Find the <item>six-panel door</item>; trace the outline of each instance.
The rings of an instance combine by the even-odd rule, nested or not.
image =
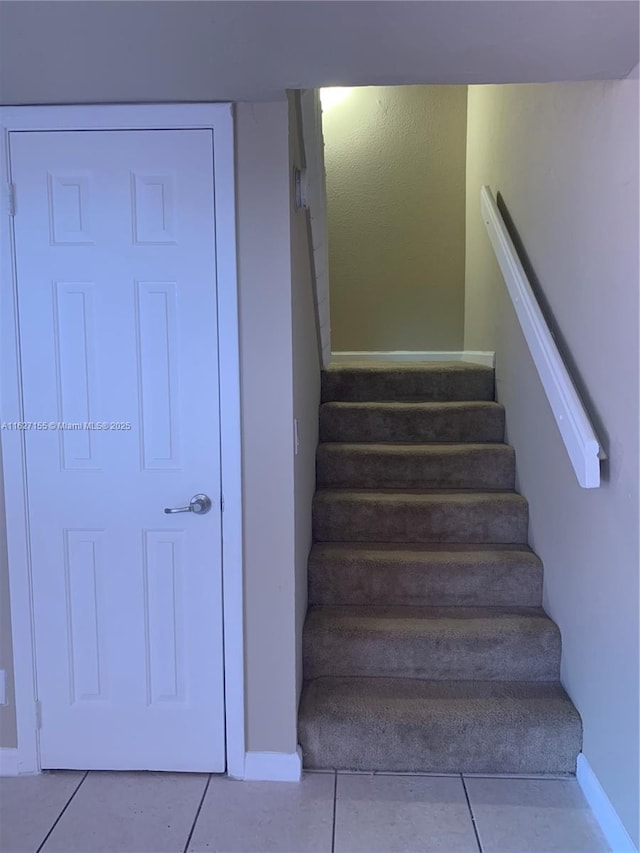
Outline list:
[[[137,769],[225,771],[223,672],[219,424],[213,140],[209,130],[151,130],[147,131],[19,132],[10,133],[11,172],[16,189],[15,234],[38,692],[41,705],[40,758],[43,768]],[[185,506],[196,493],[207,493],[214,505],[206,515],[164,513],[166,507]]]

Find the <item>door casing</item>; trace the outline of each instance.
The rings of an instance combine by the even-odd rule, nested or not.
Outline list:
[[[209,129],[213,132],[218,303],[219,364],[225,367],[219,371],[221,444],[222,520],[222,554],[227,774],[241,779],[245,774],[245,718],[242,547],[241,435],[236,242],[234,128],[232,104],[195,104],[151,105],[121,105],[33,107],[0,107],[0,154],[2,215],[0,230],[0,422],[23,422],[17,308],[17,286],[11,211],[11,178],[8,143],[9,133],[19,131],[185,129]],[[37,690],[34,639],[24,434],[13,430],[0,430],[3,461],[18,745],[7,772],[34,773],[40,772]],[[19,211],[19,186],[15,206]]]

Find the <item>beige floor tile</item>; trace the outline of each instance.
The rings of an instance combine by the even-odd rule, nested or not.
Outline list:
[[[189,848],[189,853],[202,853],[209,850],[218,853],[330,853],[332,840],[334,781],[334,774],[306,774],[300,784],[288,783],[239,782],[223,778],[212,778]]]
[[[82,772],[68,771],[28,776],[0,778],[0,852],[5,853],[33,853],[37,850],[84,776]]]
[[[610,849],[589,808],[575,779],[557,780],[492,779],[464,778],[484,853],[601,853]]]
[[[416,777],[376,775],[367,776],[339,774],[338,779],[336,805],[335,853],[425,853],[435,851],[446,853],[479,853],[462,783],[459,777]]]
[[[92,772],[88,776],[43,848],[43,853],[182,853],[190,831],[207,782],[206,774]]]

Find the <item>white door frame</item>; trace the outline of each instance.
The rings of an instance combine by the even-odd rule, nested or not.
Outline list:
[[[0,422],[23,422],[16,290],[17,286],[11,208],[8,132],[15,131],[183,129],[210,129],[213,133],[216,233],[216,274],[218,293],[218,316],[219,372],[221,434],[221,475],[224,510],[222,514],[222,553],[227,774],[239,778],[244,778],[245,744],[244,647],[240,396],[236,252],[234,120],[232,104],[196,104],[152,105],[0,107],[0,194],[2,198],[0,226]],[[40,771],[36,678],[25,454],[23,432],[2,429],[0,436],[3,457],[18,743],[17,750],[0,750],[0,773],[35,773]],[[21,204],[17,187],[16,210]]]

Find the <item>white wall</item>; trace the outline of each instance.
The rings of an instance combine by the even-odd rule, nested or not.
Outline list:
[[[301,115],[296,95],[289,93],[289,104],[291,199],[291,271],[293,338],[293,402],[294,416],[298,422],[299,447],[295,460],[295,560],[296,612],[296,687],[298,699],[302,686],[302,631],[307,608],[307,561],[312,542],[312,502],[316,484],[316,468],[315,463],[318,435],[320,392],[320,351],[314,303],[315,299],[312,272],[312,255],[313,251],[308,210],[295,210],[293,170],[304,166],[304,153],[301,146],[300,120]]]
[[[239,277],[243,475],[246,684],[247,708],[247,750],[292,753],[297,746],[295,536],[293,425],[293,394],[290,179],[287,101],[272,103],[238,105],[236,116],[238,240],[238,273]]]
[[[584,721],[584,754],[637,846],[638,842],[638,367],[638,81],[481,87],[469,88],[467,164],[466,349],[497,350],[497,396],[506,406],[508,439],[516,448],[519,487],[530,502],[530,543],[544,561],[544,607],[560,627],[563,645],[562,680]],[[480,216],[479,192],[484,183],[500,194],[520,236],[550,312],[561,348],[566,352],[609,457],[600,490],[582,490],[577,483],[506,292]]]

